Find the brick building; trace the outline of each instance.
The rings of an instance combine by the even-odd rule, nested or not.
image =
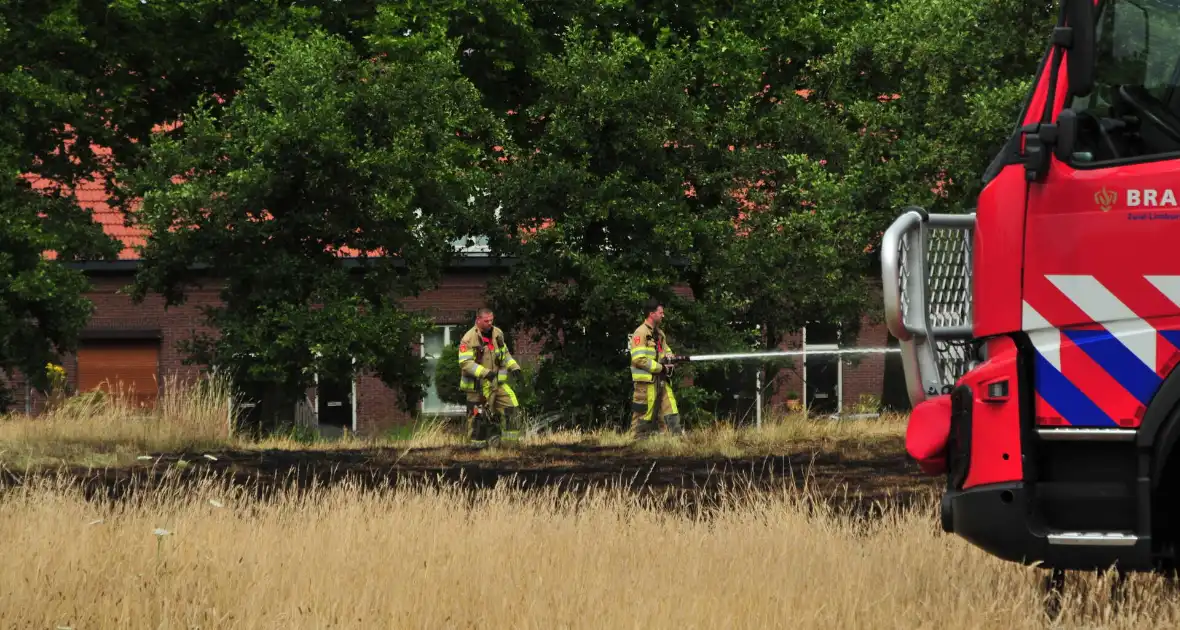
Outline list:
[[[157,397],[167,377],[192,378],[201,368],[184,365],[176,343],[204,327],[198,308],[218,300],[215,285],[191,292],[185,305],[165,310],[162,299],[154,295],[138,306],[124,292],[137,266],[135,246],[143,243],[143,234],[124,226],[121,214],[107,206],[102,185],[94,184],[78,189],[79,203],[90,209],[109,234],[120,239],[125,246],[117,262],[82,264],[94,287],[88,295],[96,310],[83,336],[77,355],[64,358],[69,385],[78,391],[91,390],[103,382],[122,382],[147,402]],[[854,359],[812,356],[767,385],[765,402],[770,413],[786,408],[788,395],[794,393],[819,413],[831,413],[854,405],[864,396],[881,397],[885,379],[885,358],[881,355],[869,355]],[[309,391],[304,419],[330,434],[345,428],[364,434],[374,434],[412,420],[396,406],[396,394],[372,375],[362,375],[353,383],[335,384],[325,380]],[[409,307],[430,311],[438,327],[423,339],[419,351],[435,357],[444,345],[455,341],[471,325],[470,312],[482,305],[488,279],[502,271],[478,248],[467,252],[445,275],[440,287],[409,301]],[[781,346],[786,349],[824,350],[840,343],[829,326],[799,332]],[[16,409],[36,414],[45,402],[20,382],[13,383],[17,401]],[[883,325],[865,321],[857,346],[885,347],[887,335]],[[419,410],[426,414],[459,414],[462,409],[440,403],[432,385]],[[537,358],[527,335],[516,335],[514,353],[523,363]],[[34,186],[46,186],[44,180],[35,180]]]

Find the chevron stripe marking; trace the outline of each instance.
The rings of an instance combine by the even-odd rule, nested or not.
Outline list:
[[[1060,335],[1057,329],[1051,325],[1048,321],[1027,302],[1023,302],[1023,329],[1028,332],[1031,342],[1039,353],[1057,370],[1061,371],[1060,344]]]
[[[1124,304],[1112,293],[1092,276],[1057,276],[1047,276],[1052,283],[1094,321],[1100,323],[1134,354],[1142,363],[1154,372],[1156,368],[1156,345],[1155,330]]]
[[[1144,276],[1158,290],[1177,306],[1180,306],[1180,276],[1169,275],[1171,276]]]
[[[1133,396],[1140,403],[1145,405],[1149,402],[1161,383],[1161,379],[1154,368],[1146,366],[1108,331],[1078,330],[1067,330],[1063,333],[1112,380],[1121,388]],[[1101,392],[1105,395],[1117,396],[1113,391],[1114,383],[1091,387],[1078,383],[1083,391]],[[1071,380],[1078,382],[1073,376],[1072,363],[1070,371]]]
[[[1049,406],[1057,410],[1068,423],[1074,426],[1118,426],[1118,424],[1038,352],[1035,367],[1036,390]]]

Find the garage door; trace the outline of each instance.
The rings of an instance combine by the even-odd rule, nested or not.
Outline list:
[[[158,394],[157,380],[159,347],[158,343],[111,342],[95,343],[84,343],[79,349],[77,373],[78,392],[84,392],[99,389],[110,392],[121,392],[133,398],[138,405],[154,407]]]

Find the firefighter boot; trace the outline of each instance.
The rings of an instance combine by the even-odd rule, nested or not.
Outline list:
[[[476,442],[480,441],[484,439],[484,423],[482,418],[482,414],[476,413],[469,419],[469,433],[468,435],[469,441]]]
[[[680,423],[679,414],[671,414],[664,417],[669,431],[672,435],[679,436],[684,436],[684,431]]]
[[[517,408],[513,407],[506,407],[501,412],[503,424],[502,430],[512,430],[514,426],[515,416],[516,418]]]
[[[469,402],[468,404],[467,427],[468,437],[469,441],[476,442],[485,439],[486,433],[486,419],[482,409],[478,404]]]
[[[654,420],[641,420],[632,424],[633,426],[632,432],[634,439],[641,440],[651,436],[657,433],[658,429]]]
[[[507,408],[500,411],[498,421],[489,421],[487,425],[487,441],[489,446],[495,446],[499,444],[501,440],[504,427],[511,422],[513,409]]]

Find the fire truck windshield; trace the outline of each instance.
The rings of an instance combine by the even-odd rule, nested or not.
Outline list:
[[[1180,48],[1180,0],[1105,0],[1100,4],[1096,27],[1094,87],[1091,93],[1083,97],[1075,97],[1069,105],[1078,115],[1078,135],[1072,161],[1078,166],[1115,160],[1144,159],[1180,151]]]

